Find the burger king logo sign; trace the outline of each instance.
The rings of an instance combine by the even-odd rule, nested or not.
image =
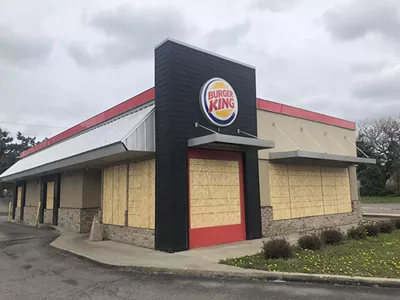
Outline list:
[[[200,94],[200,105],[203,112],[208,121],[217,126],[225,127],[231,125],[235,120],[237,116],[238,110],[238,102],[237,97],[234,90],[228,82],[220,78],[212,78],[205,83],[202,88]]]

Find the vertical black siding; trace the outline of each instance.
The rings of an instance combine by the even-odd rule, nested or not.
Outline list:
[[[209,123],[204,117],[200,109],[199,100],[199,95],[202,85],[211,78],[220,77],[229,82],[235,91],[238,98],[239,109],[237,118],[233,124],[220,130],[221,134],[237,135],[237,128],[257,136],[256,107],[256,82],[254,69],[198,50],[171,41],[167,41],[155,49],[155,57],[156,151],[156,231],[155,235],[156,249],[168,252],[174,252],[188,249],[188,163],[187,156],[188,152],[187,143],[188,139],[209,134],[206,130],[194,127],[194,123],[197,122],[217,131],[217,127]],[[244,154],[244,174],[247,239],[261,238],[261,226],[258,173],[258,154],[254,150]]]

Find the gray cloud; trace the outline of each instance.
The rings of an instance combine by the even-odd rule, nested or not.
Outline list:
[[[381,102],[384,101],[399,101],[400,89],[400,72],[398,71],[393,73],[380,76],[375,76],[356,83],[353,90],[353,95],[359,98],[377,100]]]
[[[258,9],[265,10],[269,10],[273,12],[280,12],[289,10],[293,8],[295,4],[295,0],[253,0],[251,5],[255,8]]]
[[[51,52],[53,43],[51,39],[41,36],[36,36],[33,34],[25,34],[15,31],[8,27],[0,26],[0,59],[7,62],[21,66],[27,66],[33,64],[37,64],[45,60]]]
[[[223,47],[230,46],[234,46],[238,44],[243,37],[247,35],[251,29],[251,24],[247,19],[245,22],[233,25],[227,28],[217,29],[213,30],[207,34],[207,45],[209,48],[216,49]]]
[[[77,63],[86,66],[103,66],[109,64],[117,65],[125,63],[132,60],[147,59],[151,58],[153,54],[153,49],[156,44],[168,37],[180,39],[184,39],[188,31],[188,27],[181,12],[173,8],[163,7],[157,7],[156,9],[146,8],[136,8],[130,5],[123,5],[114,9],[104,10],[93,16],[87,24],[100,31],[106,36],[106,40],[97,44],[93,49],[89,49],[84,43],[75,42],[68,45],[68,51]]]
[[[379,35],[385,38],[396,39],[396,40],[400,39],[400,14],[399,16],[400,3],[396,0],[354,0],[350,5],[336,7],[326,12],[324,16],[324,19],[327,30],[331,33],[333,37],[344,40],[363,38],[369,35]]]

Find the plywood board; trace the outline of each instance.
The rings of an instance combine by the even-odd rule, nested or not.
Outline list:
[[[22,199],[22,188],[20,185],[17,189],[17,207],[19,208],[21,207]]]
[[[297,218],[347,212],[351,212],[352,208],[350,190],[348,168],[336,168],[313,166],[291,165],[282,165],[270,164],[269,176],[270,178],[270,192],[271,204],[273,207],[273,219],[276,220],[292,218]]]
[[[129,164],[129,182],[128,205],[128,226],[142,228],[146,228],[155,229],[155,159],[151,160],[142,161]]]
[[[103,223],[106,224],[113,224],[113,189],[114,173],[114,169],[115,168],[111,167],[109,168],[105,168],[103,172],[103,207],[102,205],[103,210],[102,214],[103,218]]]
[[[192,229],[226,225],[241,224],[240,190],[239,163],[238,161],[203,159],[192,158],[189,160],[190,168],[190,225]]]
[[[122,226],[125,225],[125,214],[127,199],[127,165],[122,165],[114,167],[113,182],[113,214],[112,218],[113,220],[113,224]]]
[[[52,181],[53,182],[48,182],[47,185],[46,204],[46,209],[53,209],[54,205],[54,182]]]

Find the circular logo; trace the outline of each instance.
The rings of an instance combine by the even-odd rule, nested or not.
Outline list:
[[[203,112],[206,118],[214,125],[223,127],[231,125],[235,120],[237,116],[238,110],[238,102],[237,97],[234,90],[228,82],[220,78],[212,78],[205,83],[202,88],[200,94],[200,105]]]

